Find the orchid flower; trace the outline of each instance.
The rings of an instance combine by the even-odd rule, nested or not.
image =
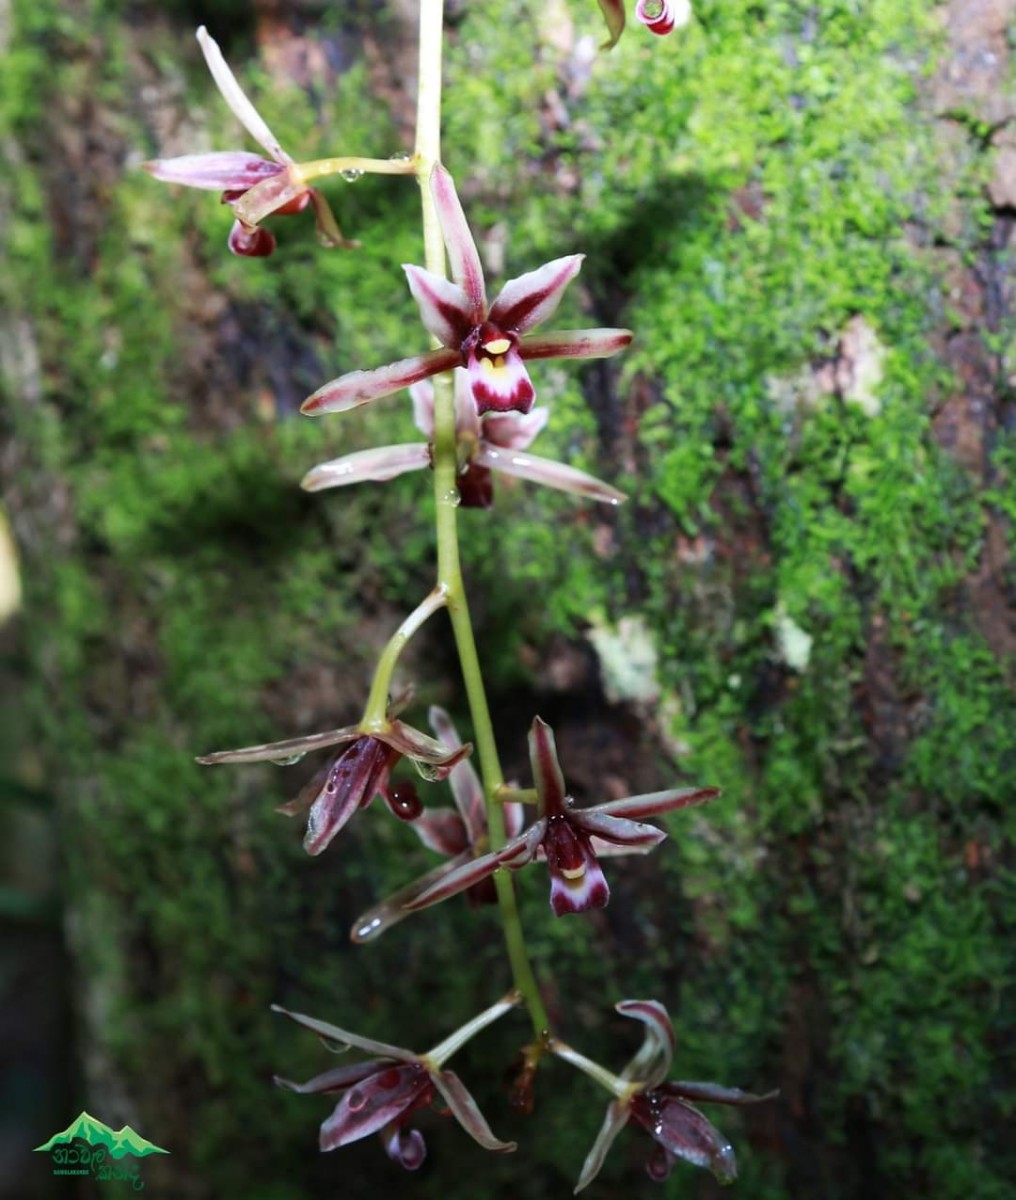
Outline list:
[[[551,877],[551,906],[556,917],[607,905],[610,891],[598,859],[608,854],[647,853],[667,837],[665,832],[638,819],[708,802],[720,794],[715,788],[674,789],[612,801],[577,810],[567,792],[557,757],[553,731],[537,716],[529,736],[530,756],[539,802],[539,818],[530,828],[501,848],[453,870],[404,905],[412,911],[425,908],[478,883],[500,868],[516,870],[539,858],[546,861]]]
[[[332,1115],[320,1127],[320,1149],[327,1152],[379,1132],[387,1155],[408,1170],[418,1169],[426,1157],[426,1147],[420,1131],[406,1127],[411,1114],[440,1097],[464,1130],[485,1149],[503,1153],[516,1150],[516,1144],[497,1140],[468,1090],[454,1073],[443,1069],[444,1062],[478,1032],[510,1010],[522,998],[513,991],[496,1004],[483,1011],[430,1051],[422,1055],[351,1033],[332,1025],[273,1005],[273,1009],[318,1034],[328,1045],[341,1049],[354,1048],[375,1056],[363,1062],[333,1068],[300,1085],[276,1076],[276,1085],[301,1094],[343,1093]]]
[[[736,1160],[731,1145],[689,1101],[700,1101],[738,1106],[757,1103],[775,1097],[776,1091],[762,1096],[710,1083],[681,1081],[665,1082],[670,1070],[676,1038],[665,1006],[655,1000],[625,1000],[614,1006],[621,1015],[642,1021],[646,1028],[642,1047],[617,1077],[555,1038],[549,1048],[560,1057],[583,1070],[614,1093],[601,1130],[584,1163],[575,1191],[580,1192],[595,1178],[617,1134],[632,1118],[646,1129],[658,1144],[657,1152],[647,1163],[647,1172],[656,1182],[665,1179],[678,1158],[711,1170],[720,1183],[731,1183],[736,1176]]]
[[[355,246],[344,238],[327,203],[318,190],[307,186],[295,161],[282,149],[271,130],[244,93],[216,43],[202,26],[197,31],[197,38],[212,77],[226,103],[250,136],[262,146],[271,158],[265,159],[241,150],[189,155],[143,163],[144,168],[158,180],[206,190],[222,191],[222,201],[234,207],[236,215],[227,243],[234,254],[246,256],[268,256],[276,247],[275,237],[258,223],[270,214],[289,214],[301,212],[310,204],[314,207],[319,237],[326,246]]]
[[[394,816],[410,822],[420,817],[423,807],[411,785],[391,783],[391,771],[402,757],[409,758],[423,777],[436,782],[447,777],[455,765],[471,752],[471,744],[452,749],[394,717],[409,699],[406,694],[390,706],[385,728],[375,729],[352,726],[263,745],[212,753],[196,759],[204,765],[269,761],[286,766],[301,760],[308,752],[335,745],[346,747],[314,776],[294,800],[278,808],[288,816],[309,809],[304,848],[311,856],[319,855],[359,809],[367,807],[377,794],[383,796]]]
[[[691,18],[692,11],[690,0],[638,0],[636,7],[636,18],[653,33],[659,35],[667,35],[675,29],[687,25]]]
[[[615,505],[626,499],[621,492],[590,475],[561,463],[524,453],[548,422],[549,409],[537,407],[527,414],[490,412],[481,418],[476,412],[466,371],[458,368],[454,374],[456,433],[462,465],[456,482],[463,506],[489,508],[493,500],[492,469],[594,500]],[[309,492],[367,481],[384,482],[405,473],[430,466],[433,460],[434,420],[433,388],[427,380],[410,386],[416,427],[428,438],[427,443],[406,443],[356,452],[316,466],[304,478],[301,486]]]
[[[690,20],[692,11],[690,0],[638,0],[635,17],[652,32],[659,35],[669,34],[676,28],[685,26]],[[625,27],[626,19],[624,0],[597,0],[608,29],[609,38],[602,48],[611,49],[618,41]]]
[[[492,305],[488,306],[482,265],[450,174],[438,163],[430,175],[430,187],[449,259],[452,281],[414,265],[404,265],[411,292],[418,304],[423,323],[441,344],[440,348],[372,370],[351,372],[326,384],[305,401],[301,410],[308,415],[347,411],[462,365],[468,370],[472,394],[478,413],[517,411],[528,414],[536,395],[525,366],[525,360],[552,358],[598,358],[615,354],[631,342],[632,332],[622,329],[597,329],[530,335],[529,331],[553,315],[567,285],[579,271],[584,255],[573,255],[557,259],[508,282]]]
[[[374,939],[410,914],[406,905],[414,898],[438,883],[445,877],[487,850],[489,839],[484,791],[475,770],[467,759],[460,759],[452,769],[448,778],[456,808],[428,808],[410,824],[424,845],[449,859],[362,914],[354,923],[351,933],[352,941],[362,943]],[[429,712],[430,723],[439,741],[452,753],[460,752],[462,743],[448,714],[434,705]],[[523,806],[515,801],[503,805],[507,836],[512,839],[520,833],[524,821]],[[484,879],[466,891],[467,899],[475,905],[497,902],[491,879]]]

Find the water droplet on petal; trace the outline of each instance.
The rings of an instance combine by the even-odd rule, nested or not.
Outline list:
[[[293,765],[299,762],[306,756],[306,752],[300,752],[292,755],[275,758],[270,760],[274,765],[283,766]]]
[[[353,1088],[347,1094],[347,1105],[350,1110],[354,1112],[358,1112],[365,1106],[367,1098],[363,1091],[357,1088]]]
[[[403,151],[399,151],[389,156],[391,161],[407,162],[412,160],[412,156],[409,152]]]

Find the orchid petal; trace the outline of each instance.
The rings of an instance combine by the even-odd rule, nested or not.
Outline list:
[[[419,431],[431,442],[434,437],[434,397],[433,386],[428,379],[412,385],[408,388],[412,402],[414,423]]]
[[[422,321],[425,327],[446,347],[459,347],[473,327],[472,312],[469,300],[461,287],[423,268],[410,264],[403,264],[411,292],[418,305]]]
[[[410,901],[421,895],[459,867],[472,860],[472,850],[464,852],[448,862],[443,863],[403,887],[363,913],[353,924],[349,937],[354,943],[361,944],[374,940],[394,925],[408,917],[412,910],[407,907]]]
[[[381,740],[370,736],[363,736],[354,742],[335,760],[310,808],[303,846],[308,855],[316,856],[323,852],[359,809],[370,803],[376,795],[386,790],[392,768],[398,760],[398,752]]]
[[[609,801],[582,811],[589,813],[598,813],[613,817],[636,819],[643,817],[654,816],[676,810],[708,803],[723,793],[717,788],[678,788]]]
[[[310,200],[314,208],[318,239],[321,244],[330,248],[338,248],[353,249],[360,247],[360,242],[345,238],[327,201],[319,189],[311,188],[309,192]]]
[[[251,227],[236,219],[232,225],[227,244],[230,251],[235,255],[247,257],[267,257],[275,251],[276,240],[272,233],[263,227]]]
[[[650,850],[667,838],[667,834],[654,826],[630,820],[621,819],[591,810],[572,808],[568,814],[569,823],[587,833],[617,844]]]
[[[264,180],[247,190],[233,204],[236,215],[245,225],[255,226],[271,214],[288,205],[294,205],[292,211],[298,211],[311,202],[310,191],[293,167]]]
[[[404,907],[407,912],[420,911],[466,890],[490,876],[502,866],[500,851],[467,860],[464,864],[442,875],[438,882],[430,886],[405,903]]]
[[[391,480],[407,472],[428,467],[431,462],[431,453],[428,444],[400,444],[361,451],[317,465],[306,474],[300,485],[305,491],[313,492],[367,481],[384,482]]]
[[[501,412],[511,411],[528,412],[535,398],[535,391],[518,349],[511,347],[508,351],[493,358],[470,352],[467,363],[472,394],[478,414],[482,414],[491,410]]]
[[[474,458],[475,462],[506,474],[515,476],[565,492],[603,503],[618,505],[626,499],[624,493],[586,473],[558,462],[515,451],[505,451],[485,443]]]
[[[508,451],[516,451],[526,450],[545,427],[550,415],[550,410],[545,407],[532,409],[528,414],[490,412],[483,420],[479,431],[483,441],[489,446]]]
[[[775,1090],[765,1094],[756,1094],[707,1082],[674,1081],[663,1084],[658,1090],[668,1094],[690,1100],[741,1107],[773,1099],[779,1095],[779,1091]]]
[[[402,754],[410,758],[419,766],[423,764],[439,768],[439,772],[424,777],[438,780],[446,778],[454,766],[468,756],[472,750],[472,743],[466,743],[452,748],[397,719],[391,722],[388,732],[377,735]]]
[[[246,190],[270,177],[274,177],[284,170],[277,162],[266,160],[244,151],[225,151],[179,156],[174,158],[153,160],[142,164],[143,169],[160,181],[201,189],[219,191]]]
[[[444,1098],[454,1117],[468,1134],[485,1149],[501,1153],[507,1153],[516,1150],[517,1146],[515,1142],[501,1142],[493,1133],[471,1094],[455,1073],[450,1071],[433,1071],[430,1076],[434,1085]]]
[[[513,840],[521,833],[525,819],[525,806],[518,802],[507,802],[503,806],[506,839]]]
[[[441,164],[436,164],[431,172],[430,186],[448,256],[452,278],[465,294],[470,305],[471,325],[479,325],[484,319],[486,312],[485,282],[479,255],[457,194],[452,176]]]
[[[552,728],[537,716],[533,722],[528,739],[531,765],[536,788],[539,794],[542,813],[556,814],[564,810],[566,798],[565,784],[557,756],[555,739]]]
[[[455,803],[462,820],[470,845],[476,845],[487,832],[484,790],[475,770],[468,761],[463,761],[452,770],[449,781]],[[428,715],[429,721],[440,741],[450,749],[458,749],[462,744],[448,714],[438,706],[431,706]]]
[[[424,1163],[427,1154],[425,1141],[419,1130],[405,1128],[401,1122],[397,1120],[380,1132],[385,1151],[390,1159],[398,1163],[406,1170],[415,1171]]]
[[[507,282],[492,306],[489,315],[490,322],[504,329],[522,334],[547,320],[557,308],[567,286],[580,270],[585,255],[578,254],[559,258]]]
[[[315,734],[289,739],[283,741],[233,750],[215,752],[195,759],[201,765],[213,765],[223,763],[243,763],[269,761],[282,765],[289,765],[302,759],[308,752],[354,740],[363,735],[356,725]]]
[[[625,348],[631,342],[633,335],[630,330],[610,328],[584,330],[572,330],[527,336],[521,340],[519,350],[523,360],[555,358],[599,358],[612,356]]]
[[[670,1070],[675,1046],[675,1035],[666,1008],[660,1002],[652,1000],[624,1000],[614,1006],[620,1014],[630,1018],[640,1020],[645,1026],[644,1041],[638,1052],[623,1070],[621,1078],[638,1082],[649,1088],[654,1087],[665,1079]]]
[[[196,35],[210,72],[222,96],[233,113],[247,131],[277,162],[287,164],[293,161],[283,150],[267,125],[243,91],[225,60],[217,43],[207,32],[206,27],[200,26]]]
[[[391,1060],[375,1058],[329,1070],[320,1074],[303,1084],[296,1083],[277,1076],[273,1077],[274,1083],[283,1089],[302,1094],[321,1094],[344,1090],[391,1064]]]
[[[636,18],[648,28],[650,32],[661,36],[671,33],[675,28],[684,27],[690,21],[692,10],[689,0],[639,0],[636,6]]]
[[[545,842],[545,848],[551,880],[550,904],[555,917],[579,913],[607,906],[610,894],[608,884],[588,839],[579,836],[574,838],[574,843],[581,855],[581,864],[565,871],[555,861],[555,855]],[[565,818],[555,818],[560,822],[564,822]]]
[[[628,1107],[616,1101],[612,1101],[608,1106],[604,1121],[593,1145],[586,1158],[578,1181],[574,1190],[576,1194],[585,1189],[593,1180],[599,1172],[610,1148],[621,1129],[626,1125],[629,1119]]]
[[[425,847],[449,858],[459,854],[471,844],[465,823],[458,810],[447,808],[428,808],[419,818],[412,822],[412,827]],[[468,764],[462,763],[455,770],[459,770]]]
[[[345,412],[398,391],[433,375],[450,370],[462,362],[459,351],[442,348],[367,371],[354,371],[332,380],[313,394],[303,403],[301,410],[304,414],[315,416],[333,412]]]
[[[660,1089],[633,1095],[630,1105],[631,1114],[669,1153],[694,1165],[710,1169],[719,1182],[726,1184],[733,1181],[737,1174],[736,1161],[732,1147],[718,1130],[695,1108]]]
[[[610,50],[618,41],[625,27],[626,15],[623,0],[597,0],[608,29],[609,36],[608,41],[602,44],[601,49]]]
[[[389,1066],[350,1089],[342,1098],[330,1117],[323,1122],[320,1132],[320,1147],[322,1151],[329,1151],[361,1139],[384,1128],[432,1090],[432,1082],[423,1065],[415,1062],[404,1066]]]
[[[469,373],[466,369],[459,368],[453,373],[454,388],[455,428],[457,437],[461,439],[470,439],[477,444],[481,438],[481,425],[479,415],[473,398]]]
[[[394,1046],[351,1033],[336,1026],[297,1012],[290,1011],[281,1006],[273,1004],[271,1010],[286,1016],[298,1024],[314,1032],[327,1043],[343,1045],[358,1049],[370,1054],[411,1064],[418,1064],[419,1056],[403,1048]]]

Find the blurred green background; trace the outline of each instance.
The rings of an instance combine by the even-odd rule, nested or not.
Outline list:
[[[463,513],[464,558],[505,766],[526,785],[525,731],[535,712],[555,725],[568,782],[581,803],[687,781],[723,787],[722,802],[669,820],[670,840],[646,862],[608,864],[613,903],[587,919],[552,920],[540,872],[519,880],[526,925],[561,1035],[618,1070],[638,1036],[610,1007],[625,995],[663,999],[678,1028],[677,1076],[782,1093],[763,1109],[710,1113],[738,1148],[741,1200],[1012,1196],[1001,1126],[1013,1093],[1003,1074],[1005,804],[1015,790],[1010,548],[1013,505],[1011,261],[1016,193],[1004,0],[697,0],[691,26],[660,41],[633,23],[609,56],[594,0],[449,5],[445,150],[493,280],[570,252],[588,255],[555,324],[626,324],[637,332],[631,352],[609,365],[537,364],[532,374],[553,419],[535,449],[611,479],[631,497],[617,514],[500,479],[495,510]],[[146,157],[248,146],[207,76],[192,30],[204,21],[290,153],[392,155],[412,148],[415,5],[96,0],[2,0],[2,359],[3,581],[11,598],[1,636],[3,1119],[0,1185],[10,1197],[90,1196],[29,1151],[86,1109],[173,1152],[143,1164],[149,1194],[185,1198],[567,1196],[602,1117],[604,1093],[560,1064],[547,1067],[528,1120],[507,1109],[504,1081],[526,1024],[506,1018],[455,1060],[500,1135],[521,1141],[516,1156],[486,1156],[449,1122],[422,1119],[431,1157],[416,1177],[388,1163],[375,1139],[320,1157],[315,1134],[330,1102],[274,1091],[273,1072],[300,1079],[332,1062],[312,1038],[268,1013],[271,1001],[422,1050],[508,986],[495,917],[453,902],[412,919],[368,948],[346,941],[357,913],[433,861],[411,833],[375,805],[319,860],[304,857],[298,828],[275,812],[315,767],[199,769],[193,754],[355,721],[379,646],[432,582],[431,501],[425,476],[310,498],[296,484],[315,461],[414,435],[404,395],[343,418],[300,419],[298,403],[328,377],[418,351],[426,342],[398,264],[422,256],[413,181],[372,178],[326,186],[355,252],[318,250],[309,217],[273,221],[280,249],[270,260],[235,260],[224,251],[230,216],[210,194],[170,190],[137,169]],[[650,1140],[630,1129],[618,1141],[589,1197],[716,1196],[711,1178],[681,1165],[661,1189],[641,1173]],[[468,729],[450,638],[439,618],[406,655],[416,723],[439,701]]]

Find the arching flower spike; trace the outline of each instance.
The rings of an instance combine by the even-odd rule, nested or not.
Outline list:
[[[710,1170],[721,1183],[731,1183],[738,1173],[733,1149],[724,1137],[689,1101],[745,1106],[769,1099],[777,1094],[758,1095],[710,1083],[681,1081],[665,1082],[671,1066],[675,1042],[674,1031],[665,1007],[656,1000],[625,1000],[615,1006],[620,1014],[644,1023],[645,1035],[642,1047],[617,1078],[610,1075],[566,1045],[555,1040],[550,1047],[553,1052],[603,1082],[605,1075],[616,1097],[608,1107],[603,1126],[583,1166],[575,1191],[580,1192],[596,1177],[613,1142],[620,1130],[633,1119],[650,1133],[657,1143],[657,1152],[647,1163],[647,1172],[656,1182],[665,1179],[678,1158]]]
[[[418,303],[423,324],[440,341],[442,348],[372,370],[351,372],[325,385],[305,401],[301,410],[308,415],[347,411],[459,366],[467,368],[477,413],[517,411],[528,414],[536,394],[524,364],[529,360],[549,358],[597,358],[616,354],[631,342],[631,331],[620,329],[595,329],[534,335],[529,332],[554,314],[565,288],[580,270],[584,255],[573,255],[551,261],[534,271],[509,281],[492,305],[488,306],[481,263],[450,174],[439,163],[432,171],[430,185],[448,255],[452,282],[414,265],[405,266],[411,292]]]
[[[592,476],[567,465],[526,453],[529,446],[548,422],[549,409],[537,407],[527,414],[491,413],[478,418],[466,370],[455,370],[455,400],[456,428],[461,464],[457,485],[463,506],[489,508],[493,501],[492,470],[519,477],[592,500],[615,505],[625,500],[623,493]],[[304,490],[317,491],[367,481],[383,482],[408,472],[431,466],[433,458],[434,419],[432,386],[427,380],[410,387],[416,425],[428,439],[428,443],[407,443],[356,452],[313,467],[301,482]]]
[[[196,35],[214,81],[230,109],[254,140],[271,156],[268,160],[240,150],[191,155],[146,162],[142,166],[157,179],[186,186],[222,192],[222,201],[232,206],[236,215],[228,241],[230,251],[245,256],[265,256],[272,253],[276,244],[274,236],[259,224],[267,215],[301,213],[309,204],[314,206],[319,236],[324,245],[348,247],[357,245],[344,238],[321,192],[307,185],[293,159],[286,153],[238,83],[216,43],[202,25]]]
[[[612,801],[578,810],[567,793],[557,758],[553,732],[540,718],[534,720],[529,740],[531,760],[541,816],[530,828],[502,848],[457,869],[406,904],[409,910],[423,909],[471,886],[502,868],[516,870],[536,860],[546,861],[551,877],[551,908],[557,917],[607,905],[610,891],[598,859],[609,854],[647,853],[667,837],[664,831],[641,822],[643,818],[705,803],[720,795],[716,788],[675,789]]]
[[[426,1146],[419,1130],[407,1128],[410,1116],[439,1099],[471,1137],[486,1149],[504,1154],[516,1150],[516,1144],[503,1142],[496,1138],[468,1090],[454,1072],[443,1070],[443,1064],[474,1035],[514,1007],[521,998],[515,991],[471,1020],[429,1052],[421,1054],[359,1036],[322,1021],[273,1005],[273,1009],[319,1035],[329,1045],[342,1050],[354,1048],[375,1056],[365,1061],[331,1069],[300,1085],[276,1076],[276,1085],[301,1094],[342,1094],[333,1114],[320,1126],[320,1150],[328,1152],[378,1132],[388,1156],[408,1170],[418,1169],[426,1158]]]
[[[382,796],[395,816],[408,821],[418,818],[423,808],[410,785],[391,784],[391,771],[403,756],[410,759],[424,779],[443,780],[472,749],[470,744],[452,749],[394,717],[408,699],[408,695],[391,705],[386,728],[375,730],[352,726],[264,745],[212,753],[195,760],[204,765],[231,764],[269,761],[290,766],[312,751],[340,744],[345,748],[314,776],[294,800],[278,808],[289,816],[309,809],[304,847],[309,855],[318,856],[359,809],[367,807],[377,794]]]

